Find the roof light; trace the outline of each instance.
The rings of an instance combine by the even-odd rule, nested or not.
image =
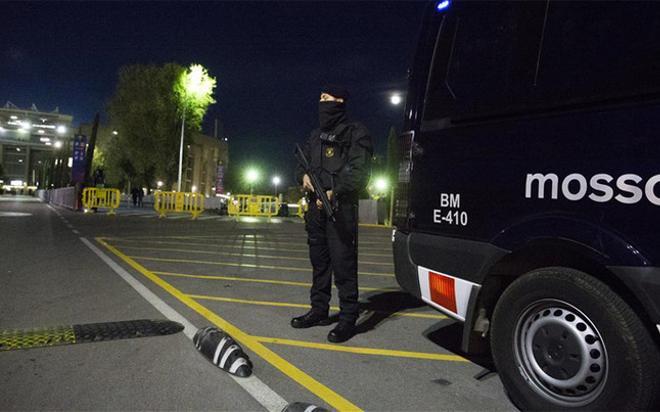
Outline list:
[[[450,4],[450,1],[448,0],[442,0],[444,1],[439,1],[436,6],[436,10],[438,11],[442,11],[448,8]]]

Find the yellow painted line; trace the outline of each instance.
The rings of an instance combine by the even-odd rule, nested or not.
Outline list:
[[[226,262],[210,261],[187,259],[163,258],[130,255],[129,257],[133,259],[162,262],[183,263],[203,264],[225,266],[242,267],[262,269],[275,269],[310,272],[309,268],[288,267],[284,266],[262,265],[257,264],[239,263]],[[387,277],[394,277],[394,274],[374,272],[358,272],[358,275],[365,275]]]
[[[256,239],[266,241],[266,239],[274,239],[283,238],[286,240],[293,238],[298,238],[306,241],[307,237],[307,233],[303,232],[298,234],[290,233],[271,233],[267,236],[263,235],[252,235],[248,234],[238,235],[232,235],[238,239],[242,238],[251,239]],[[359,234],[359,239],[366,239],[379,240],[386,243],[390,241],[389,234],[383,235],[369,235],[362,233]],[[187,238],[195,239],[218,238],[218,235],[193,235],[185,237]],[[220,238],[227,238],[225,236]]]
[[[226,248],[241,249],[252,248],[262,250],[272,250],[302,253],[308,254],[308,246],[305,244],[300,244],[299,247],[293,248],[279,247],[261,246],[260,244],[236,245],[240,241],[230,242],[227,244],[212,243],[184,242],[179,241],[175,242],[169,241],[145,240],[126,239],[114,238],[107,238],[115,243],[120,242],[137,242],[142,244],[147,243],[185,245]],[[382,250],[383,248],[358,247],[359,255],[365,256],[388,257],[392,258],[392,253],[372,253],[362,252],[362,250]],[[266,243],[274,243],[272,242],[263,242]]]
[[[100,238],[95,238],[98,242],[131,267],[143,275],[219,328],[230,335],[237,341],[249,349],[301,385],[336,409],[342,411],[354,411],[361,410],[357,406],[330,389],[272,351],[251,336],[186,295],[153,273]]]
[[[372,355],[392,357],[398,357],[430,360],[464,362],[468,362],[468,360],[462,357],[457,355],[407,351],[383,349],[364,347],[337,345],[296,340],[254,336],[254,339],[262,343],[267,343],[307,348],[343,352],[366,355]]]
[[[154,274],[166,276],[186,278],[210,280],[217,280],[234,281],[254,283],[261,283],[281,285],[292,286],[311,287],[312,283],[267,279],[249,278],[228,276],[210,275],[197,275],[168,272],[156,271],[152,271]],[[397,291],[400,289],[389,288],[359,287],[358,290],[367,291]],[[335,288],[334,284],[332,288]]]
[[[215,235],[201,236],[194,235],[188,236],[159,236],[159,238],[191,240],[202,240],[206,239],[213,240],[217,242],[240,243],[276,243],[281,242],[290,244],[295,243],[306,246],[307,236],[287,236],[282,239],[264,238],[248,238],[241,236],[233,237],[229,234],[224,236]],[[387,237],[382,237],[382,240],[363,240],[358,242],[361,244],[382,245],[387,247],[391,247],[391,240]],[[153,236],[146,237],[131,237],[123,238],[128,240],[147,239],[153,238]],[[371,239],[377,239],[377,237],[362,236],[358,236],[358,240],[367,237]],[[113,240],[121,239],[116,237],[114,238],[108,238],[106,239]],[[292,242],[291,239],[300,239],[300,241]]]
[[[189,294],[189,297],[196,299],[235,303],[245,304],[261,306],[297,308],[303,308],[310,309],[310,304],[301,304],[285,302],[262,301],[233,298],[214,296]],[[400,312],[391,313],[392,316],[403,317],[428,318],[429,319],[447,319],[446,315],[420,313]],[[339,312],[340,308],[336,306],[331,306],[330,310]],[[384,313],[381,311],[374,311],[380,313]]]
[[[146,247],[138,246],[121,246],[121,249],[135,249],[142,250],[165,251],[187,253],[191,253],[217,255],[243,257],[251,257],[269,259],[294,260],[309,262],[309,258],[267,255],[240,253],[221,252],[189,249],[167,248]],[[375,265],[382,266],[393,266],[393,263],[388,263],[365,261],[359,261],[359,264]]]

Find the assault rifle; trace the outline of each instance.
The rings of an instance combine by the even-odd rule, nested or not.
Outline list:
[[[318,176],[314,172],[311,167],[299,144],[296,144],[295,155],[297,160],[311,180],[314,192],[322,204],[327,216],[332,222],[336,222],[333,209],[325,191],[321,185]]]

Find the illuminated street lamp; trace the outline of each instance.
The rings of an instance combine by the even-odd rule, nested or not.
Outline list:
[[[181,100],[182,110],[182,120],[177,187],[177,191],[181,191],[184,132],[187,113],[192,116],[196,116],[203,117],[207,107],[216,101],[211,97],[216,84],[216,80],[208,75],[207,71],[202,65],[194,64],[182,73],[175,86],[175,90]]]
[[[278,195],[278,186],[281,182],[281,180],[279,176],[275,176],[272,178],[272,182],[275,187],[275,192],[276,198]]]
[[[250,188],[250,194],[254,193],[253,192],[253,185],[258,182],[259,178],[260,178],[260,174],[258,170],[254,168],[251,168],[246,170],[245,175],[245,179],[248,184],[249,184]]]
[[[401,104],[402,100],[402,98],[400,94],[396,93],[390,96],[390,103],[395,106]]]
[[[387,192],[389,188],[389,183],[386,177],[381,176],[373,179],[372,183],[369,185],[368,190],[372,198],[376,199],[376,200],[381,198],[387,195]]]

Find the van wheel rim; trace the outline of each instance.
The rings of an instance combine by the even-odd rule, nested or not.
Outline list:
[[[607,379],[608,358],[604,341],[592,321],[581,311],[569,303],[553,299],[547,299],[531,303],[519,318],[515,330],[514,351],[519,369],[530,386],[536,393],[555,404],[568,407],[579,407],[588,404],[600,395]]]

